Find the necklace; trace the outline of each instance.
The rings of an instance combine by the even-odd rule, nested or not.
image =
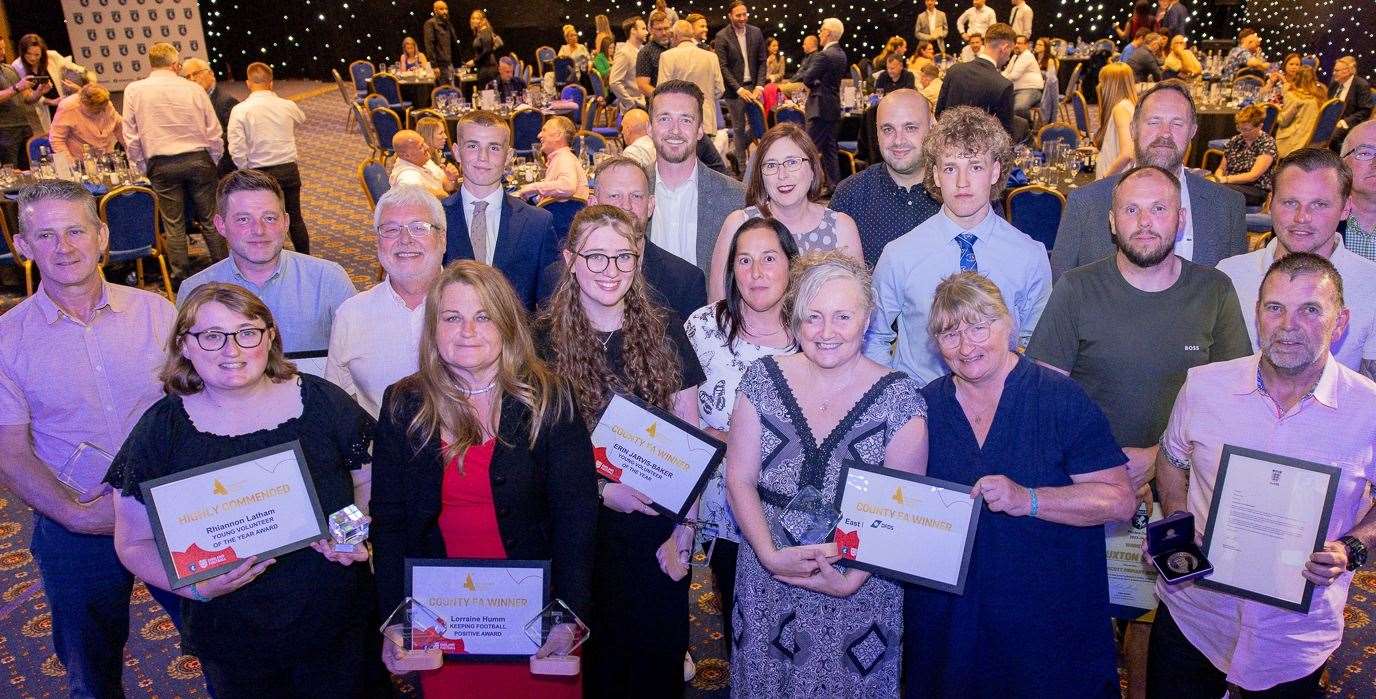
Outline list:
[[[601,344],[605,352],[608,348],[610,340],[612,337],[615,331],[611,331],[606,333],[605,337],[601,338]]]
[[[842,391],[850,386],[853,381],[854,377],[852,376],[847,378],[843,384],[831,390],[825,391],[824,395],[829,396],[820,402],[819,409],[822,413],[828,413],[832,400],[842,394]]]
[[[783,332],[784,328],[781,326],[772,332],[764,333],[758,332],[752,329],[749,324],[742,320],[742,327],[746,333],[754,337],[761,338],[773,337]]]
[[[460,389],[466,394],[470,396],[483,394],[489,392],[495,388],[498,382],[495,379],[484,387],[476,389],[468,389],[466,388]]]

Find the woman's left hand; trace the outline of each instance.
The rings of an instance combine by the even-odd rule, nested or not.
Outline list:
[[[689,533],[687,543],[682,543],[680,531],[686,527],[678,526],[671,535],[656,551],[656,559],[662,572],[675,581],[681,580],[689,573],[689,557],[691,553],[692,537],[691,528],[686,528]]]
[[[870,576],[868,572],[852,570],[842,573],[835,565],[823,564],[815,575],[808,576],[773,576],[780,582],[838,598],[848,597],[856,592]]]
[[[331,541],[324,539],[312,543],[311,547],[331,561],[347,566],[353,563],[361,563],[367,561],[371,555],[365,541],[355,545],[355,550],[351,552],[336,551]]]
[[[999,475],[991,475],[980,478],[973,486],[971,496],[983,496],[986,504],[992,512],[1001,512],[1018,517],[1030,515],[1031,510],[1031,498],[1027,489],[1005,476]]]

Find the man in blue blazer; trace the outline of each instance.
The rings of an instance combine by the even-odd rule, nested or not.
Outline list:
[[[492,265],[503,272],[519,297],[530,311],[534,309],[538,300],[552,291],[542,288],[541,272],[556,258],[557,239],[551,213],[506,194],[502,186],[502,178],[510,150],[511,132],[505,120],[492,112],[474,111],[464,116],[458,123],[454,154],[462,166],[464,180],[460,189],[443,201],[447,224],[447,245],[444,264],[456,259],[472,259]]]
[[[827,189],[834,187],[839,181],[837,131],[841,116],[840,83],[848,74],[847,54],[838,43],[844,31],[844,24],[837,18],[827,18],[822,23],[817,36],[823,48],[795,76],[794,81],[805,85],[809,91],[806,107],[806,126],[808,134],[819,151],[823,167],[827,177]]]
[[[1187,224],[1177,240],[1175,254],[1199,264],[1214,268],[1221,259],[1248,252],[1244,198],[1239,192],[1212,182],[1184,168],[1182,160],[1197,127],[1194,105],[1184,82],[1169,80],[1159,83],[1139,99],[1132,125],[1137,163],[1158,166],[1181,177],[1181,203],[1187,214]],[[1114,254],[1116,250],[1108,222],[1113,189],[1119,177],[1109,176],[1071,192],[1051,252],[1051,263],[1054,279],[1070,269],[1094,262]]]

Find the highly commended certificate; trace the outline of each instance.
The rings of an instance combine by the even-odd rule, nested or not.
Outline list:
[[[435,631],[437,637],[426,640],[431,646],[441,648],[446,655],[468,660],[490,660],[527,661],[540,647],[526,632],[527,625],[541,614],[549,600],[550,586],[550,562],[489,559],[406,559],[405,588],[409,596],[436,614],[440,620]]]
[[[1152,504],[1150,517],[1147,513],[1147,505],[1139,502],[1137,511],[1132,519],[1123,523],[1113,523],[1105,525],[1107,566],[1111,615],[1115,618],[1131,620],[1142,618],[1156,609],[1157,601],[1155,594],[1156,572],[1142,562],[1142,547],[1148,523],[1158,521],[1162,518],[1159,505]]]
[[[325,536],[326,524],[298,441],[291,442],[140,483],[152,530],[172,587],[179,588],[226,572],[242,560],[254,555],[267,558],[303,548]]]
[[[1311,554],[1323,547],[1341,470],[1335,467],[1225,444],[1214,489],[1202,550],[1214,567],[1214,573],[1198,582],[1204,586],[1270,605],[1306,614],[1314,588],[1301,574]]]
[[[896,579],[958,594],[962,593],[983,498],[970,496],[970,487],[890,469],[851,464],[842,474],[845,487],[838,489],[838,504],[841,520],[836,529],[835,540],[843,564]]]
[[[591,436],[597,471],[602,477],[631,486],[652,499],[654,509],[678,520],[683,520],[713,472],[720,465],[725,449],[724,444],[666,411],[620,394],[614,394]]]

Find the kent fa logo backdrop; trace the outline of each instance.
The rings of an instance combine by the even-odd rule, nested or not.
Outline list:
[[[130,82],[145,77],[148,72],[147,49],[155,43],[165,41],[178,47],[183,59],[194,57],[208,58],[198,0],[62,0],[75,63],[96,71],[101,84],[112,90],[121,89]]]

